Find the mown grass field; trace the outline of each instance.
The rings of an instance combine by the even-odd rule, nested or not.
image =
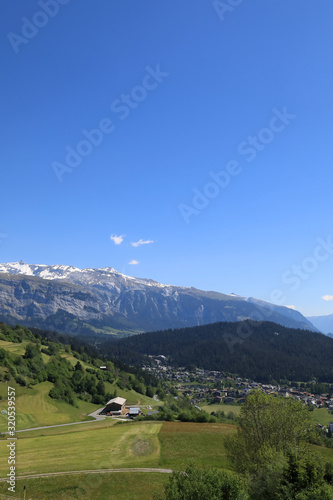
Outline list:
[[[15,496],[23,499],[23,486],[26,485],[26,500],[107,500],[111,499],[128,500],[153,500],[156,494],[162,492],[164,483],[168,480],[168,474],[136,472],[131,473],[125,472],[119,473],[111,473],[101,474],[65,476],[53,478],[45,478],[18,480]],[[0,493],[8,494],[6,483],[0,483]]]
[[[210,466],[218,468],[229,468],[224,448],[224,437],[236,431],[236,426],[222,423],[140,422],[131,422],[119,424],[109,418],[102,421],[49,429],[32,431],[17,435],[17,474],[39,473],[120,468],[144,468],[183,469],[190,461],[199,467]],[[165,473],[125,472],[118,473],[90,474],[32,479],[17,480],[17,496],[21,495],[23,484],[27,485],[27,500],[83,499],[106,500],[110,498],[146,500],[153,498],[155,494],[163,490],[163,484],[169,479]],[[0,442],[0,477],[5,477],[8,471],[6,439]],[[333,449],[315,447],[323,459],[333,463]],[[0,493],[6,493],[6,485],[0,482]]]
[[[160,444],[157,436],[163,424],[149,422],[141,424],[126,423],[105,428],[95,428],[93,422],[89,428],[81,429],[79,425],[73,426],[72,432],[24,438],[24,433],[18,436],[16,449],[17,457],[17,473],[40,473],[79,470],[133,467],[157,467],[160,454]],[[7,440],[1,440],[0,445],[0,476],[5,477],[8,467],[6,459],[5,461]]]
[[[230,412],[234,413],[237,417],[240,413],[241,406],[239,405],[234,405],[221,403],[219,404],[204,405],[200,407],[205,411],[210,414],[211,412],[216,411],[214,412],[223,411],[226,415]]]
[[[223,441],[226,435],[235,432],[236,427],[233,425],[218,423],[211,424],[199,423],[165,422],[162,427],[159,436],[161,447],[160,466],[175,469],[183,469],[186,464],[190,461],[199,467],[212,466],[219,468],[223,468],[228,467]]]
[[[26,346],[29,342],[27,341],[23,341],[20,343],[15,343],[2,340],[0,340],[0,347],[13,354],[24,355]]]
[[[43,382],[29,389],[20,386],[15,383],[10,385],[16,388],[16,408],[17,412],[16,421],[16,425],[17,429],[23,429],[33,427],[60,424],[91,419],[86,415],[96,410],[100,406],[77,399],[78,408],[64,402],[52,399],[48,394],[53,385],[51,382]],[[0,410],[7,409],[7,384],[0,384],[0,394],[4,400],[0,400]],[[0,432],[7,431],[7,415],[0,414]]]
[[[333,422],[333,416],[327,408],[315,408],[312,413],[312,416],[315,421],[325,426],[326,426],[331,422]]]

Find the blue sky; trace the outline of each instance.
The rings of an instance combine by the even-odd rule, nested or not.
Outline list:
[[[333,36],[331,28],[333,4],[316,0],[226,0],[218,3],[211,1],[171,0],[167,2],[124,0],[117,2],[106,0],[3,0],[0,6],[2,81],[0,261],[74,265],[81,268],[111,266],[126,274],[154,279],[161,282],[249,296],[293,306],[306,315],[333,314],[332,154],[333,74],[331,59]]]

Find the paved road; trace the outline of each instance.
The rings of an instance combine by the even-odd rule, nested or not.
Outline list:
[[[15,433],[24,432],[30,431],[47,429],[52,428],[65,426],[82,424],[87,423],[92,423],[97,421],[104,420],[106,417],[104,416],[99,415],[99,412],[104,408],[101,408],[88,415],[92,417],[96,420],[92,420],[76,422],[61,424],[47,426],[37,427],[19,430],[16,430]],[[120,420],[124,420],[125,422],[125,419],[120,419],[112,417],[108,417],[113,419]],[[5,431],[7,432],[2,432],[2,434],[9,434],[9,432]]]
[[[15,431],[15,434],[20,432],[24,432],[38,430],[47,429],[52,428],[65,426],[82,424],[87,423],[92,423],[99,420],[88,420],[90,421],[71,422],[73,423],[60,424],[47,426],[30,428],[26,429],[18,430]],[[2,432],[2,434],[8,434],[9,432],[5,431],[7,432]]]
[[[92,474],[110,473],[133,472],[165,473],[169,474],[173,472],[171,469],[155,468],[124,468],[122,469],[104,469],[88,470],[72,471],[56,472],[50,473],[32,474],[28,474],[17,476],[16,475],[16,479],[38,478],[47,477],[66,475]],[[8,481],[8,478],[0,478],[0,482]]]

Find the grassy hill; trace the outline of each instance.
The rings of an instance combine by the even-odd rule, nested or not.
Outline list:
[[[30,388],[22,387],[15,383],[11,385],[16,388],[16,411],[17,409],[16,421],[17,429],[23,429],[41,426],[54,425],[85,420],[94,420],[86,415],[96,410],[101,406],[83,401],[77,398],[75,406],[62,401],[53,399],[48,395],[54,384],[47,382],[43,382]],[[7,385],[0,383],[0,394],[3,398],[0,402],[0,410],[7,410],[7,404],[6,398],[7,392]],[[0,414],[0,432],[5,432],[7,429],[7,414]]]
[[[149,384],[154,382],[151,376],[143,377],[111,362],[89,355],[90,348],[82,345],[75,350],[73,346],[57,343],[19,326],[13,328],[0,323],[0,432],[7,430],[7,416],[4,412],[7,408],[7,386],[15,387],[17,412],[16,423],[18,429],[75,422],[92,419],[87,415],[103,406],[112,397],[116,395],[121,396],[128,400],[128,404],[137,404],[156,405],[155,399],[146,395],[149,386],[149,394],[154,395],[154,388]],[[106,370],[101,370],[99,366],[106,366]]]

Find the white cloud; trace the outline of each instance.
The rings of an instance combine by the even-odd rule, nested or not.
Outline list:
[[[139,261],[135,260],[133,260],[128,263],[131,265],[138,265],[139,263]]]
[[[286,305],[285,307],[289,308],[290,309],[296,310],[296,306],[292,305]]]
[[[113,241],[115,245],[119,245],[123,242],[124,238],[125,235],[121,235],[119,236],[115,235],[111,235],[110,238]]]
[[[326,301],[333,301],[333,295],[326,295],[322,296],[322,299]]]
[[[152,240],[144,240],[140,239],[139,241],[135,242],[131,242],[131,244],[133,247],[137,247],[143,245],[154,243],[154,241]]]

